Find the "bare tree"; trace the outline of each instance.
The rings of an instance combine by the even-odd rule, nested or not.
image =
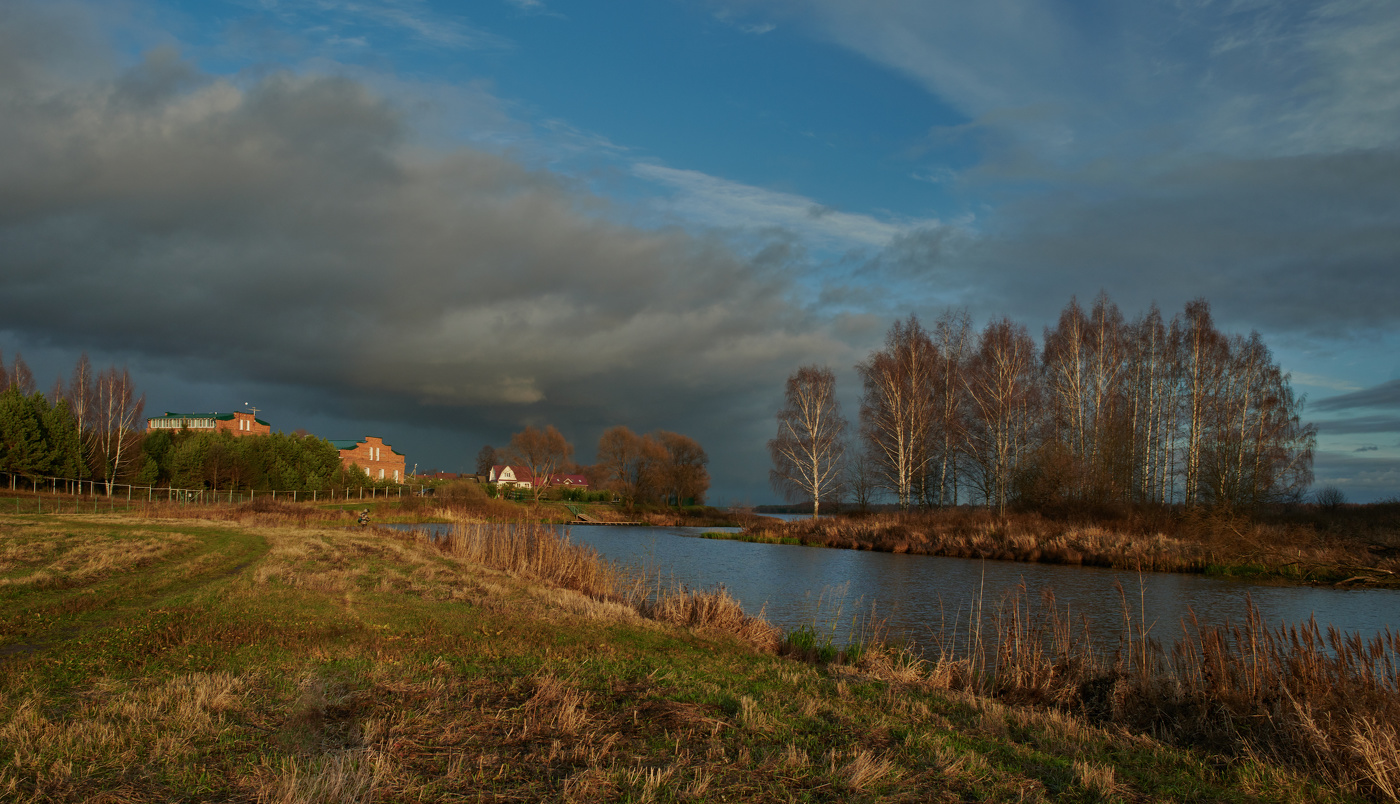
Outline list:
[[[93,424],[97,407],[97,395],[96,382],[89,358],[85,352],[78,358],[68,385],[62,389],[63,397],[67,402],[81,440],[88,470],[102,464],[97,458],[98,448],[97,431]]]
[[[651,436],[665,450],[666,458],[656,471],[667,497],[674,497],[677,506],[684,505],[686,500],[692,500],[697,504],[702,503],[710,482],[709,474],[706,468],[708,457],[697,441],[685,435],[666,431],[658,431]]]
[[[658,469],[667,457],[665,449],[652,438],[638,435],[625,426],[620,425],[606,430],[600,438],[597,454],[598,464],[607,479],[607,484],[620,495],[627,506],[632,509],[638,500],[651,498],[656,492]]]
[[[1132,488],[1129,498],[1148,503],[1167,502],[1166,483],[1173,445],[1178,386],[1173,379],[1171,341],[1158,307],[1154,303],[1145,315],[1131,326],[1128,338],[1128,393]]]
[[[873,462],[861,449],[848,449],[847,455],[846,484],[858,509],[863,512],[868,511],[877,489],[876,467]]]
[[[811,500],[813,517],[817,519],[821,500],[836,497],[844,482],[845,432],[848,425],[835,394],[835,376],[829,368],[811,365],[801,367],[787,379],[785,397],[785,407],[777,412],[778,433],[768,444],[774,467],[770,471],[770,483],[790,501]]]
[[[484,445],[478,453],[476,460],[476,474],[489,477],[492,467],[498,464],[501,459],[496,449],[490,445]]]
[[[114,367],[98,374],[95,381],[93,428],[95,449],[108,497],[112,496],[116,479],[127,473],[130,465],[137,456],[141,434],[138,428],[144,407],[144,395],[137,397],[128,370]]]
[[[1184,501],[1188,506],[1196,504],[1200,496],[1202,456],[1212,403],[1216,399],[1218,387],[1224,377],[1228,345],[1225,339],[1214,326],[1207,301],[1202,297],[1186,304],[1183,328],[1178,331],[1175,349],[1185,380],[1184,394],[1187,407],[1185,456]]]
[[[930,458],[929,471],[937,471],[937,505],[957,505],[961,455],[966,436],[967,397],[964,374],[971,355],[972,329],[970,315],[963,309],[946,311],[935,323],[933,339],[936,347],[937,369],[933,383],[932,396],[935,407],[935,434],[930,439],[930,447],[936,450],[936,456]],[[932,464],[935,459],[937,464],[936,469]]]
[[[1334,485],[1330,485],[1322,488],[1317,491],[1314,496],[1316,504],[1325,511],[1336,511],[1346,503],[1346,496],[1342,489]]]
[[[980,469],[980,483],[987,506],[1004,511],[1011,498],[1012,482],[1031,435],[1037,404],[1037,357],[1034,345],[1025,327],[1004,319],[989,323],[979,339],[979,347],[968,373],[967,386],[974,410],[969,442]]]
[[[551,425],[542,431],[532,426],[512,436],[507,452],[512,464],[526,467],[532,476],[532,489],[534,500],[538,501],[548,486],[555,471],[569,459],[573,451],[573,447],[556,428]]]
[[[0,392],[12,388],[18,389],[23,396],[30,396],[35,392],[36,386],[32,373],[20,353],[16,352],[14,362],[6,368],[0,360],[0,369],[5,376],[4,384],[0,388]]]
[[[1301,423],[1301,402],[1295,399],[1287,378],[1274,363],[1270,352],[1256,331],[1248,339],[1236,336],[1227,341],[1226,369],[1208,409],[1206,444],[1201,451],[1200,473],[1203,496],[1212,504],[1229,507],[1248,507],[1270,502],[1299,500],[1311,479],[1311,458],[1317,428]]]
[[[916,478],[923,477],[929,459],[928,438],[934,415],[932,396],[933,379],[938,370],[936,348],[916,318],[911,315],[907,322],[896,321],[887,335],[885,350],[875,353],[856,367],[862,378],[864,389],[861,410],[861,431],[870,455],[889,489],[895,493],[900,509],[909,508]]]

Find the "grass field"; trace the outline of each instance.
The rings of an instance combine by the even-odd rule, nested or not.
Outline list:
[[[1264,759],[1179,747],[1118,727],[1100,727],[1054,709],[1015,706],[933,684],[927,671],[895,654],[873,654],[855,666],[799,663],[740,638],[682,598],[618,597],[603,581],[542,580],[541,544],[521,545],[529,561],[497,560],[493,534],[463,529],[445,546],[407,534],[283,523],[272,513],[229,522],[82,514],[0,517],[0,800],[25,802],[244,801],[250,802],[609,801],[1356,801],[1357,790],[1322,782]]]

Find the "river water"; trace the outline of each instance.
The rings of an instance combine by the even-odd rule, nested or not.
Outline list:
[[[992,616],[1010,592],[1022,587],[1028,600],[1039,602],[1045,590],[1052,590],[1059,609],[1078,621],[1086,617],[1098,643],[1117,638],[1123,629],[1125,597],[1135,625],[1141,617],[1154,637],[1169,645],[1182,633],[1182,621],[1193,613],[1203,624],[1242,623],[1251,599],[1267,625],[1298,624],[1315,616],[1319,624],[1371,636],[1385,629],[1400,630],[1400,591],[1265,585],[1196,575],[1127,572],[1099,568],[951,558],[697,538],[700,533],[728,529],[589,525],[567,528],[572,541],[589,545],[610,561],[660,574],[668,581],[704,588],[722,585],[752,614],[760,614],[784,630],[811,625],[844,640],[853,620],[874,609],[891,636],[931,647],[938,632],[964,632],[969,614],[979,603],[984,616]]]

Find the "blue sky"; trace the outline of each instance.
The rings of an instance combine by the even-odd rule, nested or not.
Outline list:
[[[654,0],[650,2],[275,0],[80,3],[15,0],[0,9],[0,287],[12,303],[0,323],[0,350],[22,352],[45,385],[85,348],[97,359],[129,364],[147,389],[149,410],[229,409],[252,399],[275,426],[335,437],[381,434],[422,468],[469,469],[481,443],[503,444],[524,423],[559,425],[589,461],[599,431],[613,424],[690,433],[711,451],[716,502],[767,501],[765,442],[787,373],[807,361],[833,365],[855,418],[853,367],[897,317],[965,304],[978,322],[1009,314],[1038,333],[1068,300],[1106,290],[1130,318],[1155,301],[1169,314],[1204,295],[1226,331],[1261,331],[1321,426],[1316,475],[1360,500],[1400,495],[1400,7],[1391,2],[931,2],[927,0]]]

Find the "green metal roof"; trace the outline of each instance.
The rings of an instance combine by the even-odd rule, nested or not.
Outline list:
[[[155,417],[150,418],[166,419],[170,418],[189,419],[212,419],[222,421],[229,421],[235,418],[234,413],[222,414],[216,412],[202,413],[180,413],[167,411],[163,416]],[[270,423],[254,417],[254,421],[261,425],[270,427]]]
[[[366,439],[326,439],[331,445],[340,450],[354,450],[358,444],[366,443]]]

